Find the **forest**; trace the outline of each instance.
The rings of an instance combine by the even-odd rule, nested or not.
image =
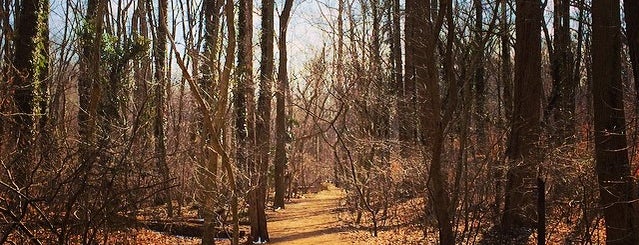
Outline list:
[[[0,244],[540,244],[639,244],[639,45],[639,1],[625,0],[93,0],[0,0]]]

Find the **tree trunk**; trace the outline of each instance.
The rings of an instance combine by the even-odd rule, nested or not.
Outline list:
[[[246,174],[250,173],[248,154],[250,153],[248,148],[252,143],[249,131],[253,130],[253,126],[249,108],[251,104],[248,98],[252,98],[249,94],[251,91],[253,77],[252,54],[253,56],[252,47],[252,11],[253,5],[251,0],[239,0],[238,29],[238,41],[237,76],[238,81],[234,89],[233,95],[235,114],[236,148],[236,161],[239,167],[244,170]],[[250,183],[244,183],[243,188],[248,189]]]
[[[285,208],[284,200],[286,195],[286,183],[285,178],[287,170],[287,158],[286,145],[288,141],[288,130],[286,110],[286,105],[288,90],[287,50],[286,43],[286,38],[289,19],[292,8],[293,0],[286,0],[284,8],[280,16],[279,38],[278,42],[279,54],[278,83],[276,93],[276,149],[274,162],[275,186],[274,208]]]
[[[508,15],[508,0],[501,0],[500,3],[500,50],[501,55],[500,58],[500,81],[503,88],[503,106],[504,117],[502,120],[506,125],[511,122],[512,116],[513,102],[511,71],[510,42]],[[494,211],[496,214],[500,212],[503,198],[503,185],[502,180],[503,173],[502,166],[497,166],[494,176],[495,180],[495,196]]]
[[[0,35],[0,53],[2,65],[0,65],[0,82],[0,97],[5,98],[9,97],[9,85],[7,81],[12,77],[11,71],[9,65],[11,62],[12,57],[11,52],[11,47],[12,39],[10,35],[10,19],[9,14],[6,14],[9,8],[9,0],[0,0],[0,12],[2,12],[0,19],[0,27],[2,31]],[[6,124],[7,120],[3,117],[0,117],[0,140],[4,140],[7,125]],[[6,102],[0,102],[0,113],[8,113],[10,112]],[[0,146],[0,154],[6,155],[5,150],[10,150]]]
[[[570,28],[570,4],[568,0],[554,0],[554,10],[553,32],[554,30],[553,50],[551,60],[552,64],[553,90],[547,110],[552,115],[551,131],[552,144],[558,146],[566,143],[570,143],[575,133],[574,117],[575,107],[575,86],[573,81],[572,68],[572,59]]]
[[[224,1],[220,0],[204,1],[205,41],[204,62],[201,66],[202,77],[199,82],[202,90],[206,92],[203,99],[210,105],[215,105],[215,108],[226,105],[221,104],[223,98],[217,95],[222,92],[215,80],[220,78],[218,76],[219,63],[218,59],[219,45],[219,28],[221,17],[220,9]],[[209,195],[217,190],[217,180],[218,163],[221,155],[213,150],[215,144],[219,141],[220,137],[219,133],[213,131],[215,127],[207,127],[205,124],[202,128],[202,159],[199,166],[200,172],[199,176],[201,190],[199,198],[200,205],[204,220],[204,229],[207,231],[213,231],[217,222],[215,201],[216,195]],[[212,232],[202,232],[202,245],[215,244],[215,234]]]
[[[82,167],[82,173],[85,179],[93,167],[97,152],[96,153],[97,110],[101,92],[100,80],[102,76],[101,64],[102,64],[100,52],[102,48],[103,16],[105,15],[107,2],[104,0],[89,0],[87,4],[87,12],[85,18],[87,23],[84,27],[84,32],[80,38],[82,45],[82,50],[79,59],[79,68],[80,72],[78,80],[78,93],[79,99],[78,122],[78,133],[80,138],[79,147],[79,160]]]
[[[392,0],[390,14],[391,34],[390,32],[391,56],[393,80],[392,88],[399,106],[400,104],[405,110],[406,104],[402,105],[404,99],[404,85],[402,53],[401,36],[401,29],[400,10],[401,6],[399,0]],[[409,138],[405,128],[406,124],[402,124],[400,127],[400,139],[405,140]],[[399,122],[404,122],[411,115],[403,115],[404,111],[400,111],[397,113],[403,113],[397,116],[404,118]]]
[[[428,183],[430,194],[438,224],[440,244],[450,245],[455,244],[454,233],[452,227],[450,209],[450,200],[447,193],[445,183],[447,179],[442,171],[442,155],[444,140],[444,126],[441,114],[440,81],[437,66],[438,62],[436,54],[436,48],[444,14],[448,11],[452,11],[452,1],[445,1],[441,3],[438,14],[431,19],[428,0],[426,3],[416,4],[415,12],[416,16],[426,16],[426,18],[418,18],[415,33],[416,40],[421,44],[415,51],[414,61],[415,69],[415,80],[417,85],[417,99],[420,110],[421,135],[420,141],[425,151],[431,153],[429,172],[430,177]],[[447,57],[448,61],[449,65],[453,57]],[[453,25],[448,34],[452,34]],[[453,74],[449,71],[448,75]]]
[[[23,0],[17,14],[18,18],[15,31],[15,51],[13,59],[14,70],[12,74],[15,88],[13,96],[17,111],[13,114],[14,124],[11,141],[15,142],[10,168],[13,172],[16,184],[19,188],[24,188],[28,180],[29,169],[35,161],[33,154],[37,145],[35,141],[39,130],[43,128],[46,119],[48,95],[47,91],[49,46],[48,41],[49,35],[48,24],[49,4],[48,0]]]
[[[159,6],[157,35],[154,41],[155,73],[155,79],[157,83],[155,90],[155,110],[154,127],[155,151],[157,159],[156,166],[158,171],[162,177],[163,200],[166,204],[168,217],[172,217],[173,213],[172,197],[170,189],[170,174],[166,159],[166,141],[164,122],[164,115],[166,100],[165,94],[167,83],[166,58],[167,28],[167,16],[168,0],[159,0]]]
[[[624,14],[626,26],[626,30],[627,42],[629,51],[633,74],[636,96],[636,111],[639,112],[639,1],[626,0],[624,3]]]
[[[593,29],[592,38],[593,105],[595,134],[595,160],[600,192],[600,202],[603,212],[606,225],[606,244],[639,244],[638,213],[632,202],[638,198],[630,170],[626,138],[626,126],[623,101],[623,95],[621,74],[620,15],[620,5],[618,0],[594,0],[592,6],[592,25]]]
[[[222,15],[220,10],[225,1],[222,0],[204,1],[204,20],[205,32],[204,36],[205,46],[203,63],[200,67],[202,75],[200,79],[200,85],[205,92],[204,99],[213,107],[217,107],[221,99],[218,95],[220,93],[218,80],[220,79],[219,69],[220,69],[219,59],[220,51],[220,26]],[[218,161],[220,157],[213,149],[213,145],[219,138],[218,132],[211,132],[204,126],[202,129],[202,169],[203,171],[201,176],[205,182],[201,182],[204,189],[204,193],[209,193],[216,190],[217,186],[216,181],[217,181]],[[207,225],[213,226],[215,221],[213,217],[216,207],[213,207],[212,197],[203,196],[203,202],[208,204],[203,206],[205,215],[209,217],[211,223],[207,223]]]
[[[221,158],[221,165],[226,171],[230,192],[230,203],[233,221],[233,237],[232,244],[238,244],[239,239],[238,198],[237,193],[238,187],[235,178],[234,169],[231,164],[224,140],[224,131],[226,120],[225,116],[228,103],[228,90],[230,86],[232,65],[235,58],[235,24],[233,10],[233,0],[227,0],[224,11],[227,21],[228,44],[226,50],[226,54],[223,72],[221,75],[217,95],[219,100],[213,108],[206,102],[201,89],[191,76],[187,67],[182,59],[176,59],[177,63],[190,87],[190,91],[203,114],[203,125],[208,132],[213,132],[215,140],[210,142],[211,148],[214,158]],[[215,240],[209,240],[211,235],[205,235],[206,239],[201,240],[205,243],[213,243]],[[171,42],[172,49],[179,58],[179,53],[174,42]]]
[[[540,2],[536,0],[516,0],[516,33],[515,58],[514,105],[510,136],[506,153],[510,163],[510,167],[507,176],[505,207],[502,223],[503,228],[512,235],[527,235],[527,228],[534,228],[537,218],[535,207],[535,197],[534,192],[536,172],[540,162],[537,152],[537,146],[539,138],[542,81],[541,80],[541,9]]]
[[[483,6],[481,0],[473,0],[473,4],[475,9],[475,24],[473,46],[474,57],[473,68],[473,81],[475,96],[475,112],[476,124],[477,142],[487,142],[486,137],[487,137],[486,132],[490,132],[486,127],[487,114],[486,116],[486,108],[485,82],[484,53],[483,28]],[[483,147],[479,146],[480,155],[484,155],[487,153],[483,151]]]
[[[47,96],[49,44],[48,16],[49,12],[49,2],[45,0],[25,0],[17,11],[16,22],[15,51],[13,59],[13,65],[15,69],[11,74],[12,78],[15,88],[13,95],[13,99],[16,106],[12,114],[12,124],[8,149],[10,162],[6,166],[6,170],[11,178],[7,178],[7,185],[15,186],[9,188],[1,187],[2,192],[7,194],[8,213],[15,216],[14,222],[7,224],[0,239],[0,244],[6,243],[9,235],[15,230],[29,211],[29,202],[28,197],[30,192],[29,188],[33,182],[29,176],[36,171],[33,166],[37,166],[41,161],[46,163],[45,159],[37,159],[37,147],[44,147],[44,140],[49,140],[38,132],[44,133],[44,124],[47,114]],[[0,141],[4,135],[0,135]],[[27,193],[25,197],[22,193]]]
[[[416,88],[415,65],[416,61],[415,52],[417,52],[419,41],[417,35],[417,21],[424,16],[418,14],[417,8],[419,3],[415,0],[406,0],[406,15],[404,23],[405,49],[405,73],[403,83],[399,88],[398,99],[399,135],[399,140],[408,143],[416,141],[416,116],[415,112],[416,108]]]
[[[501,31],[500,39],[501,53],[501,81],[503,85],[504,109],[506,119],[509,123],[512,118],[513,102],[512,79],[511,67],[510,42],[509,25],[508,21],[509,17],[507,9],[508,5],[508,0],[501,0]]]
[[[261,52],[260,71],[260,79],[258,100],[255,125],[255,130],[257,157],[257,162],[255,172],[257,183],[257,188],[253,190],[252,198],[254,198],[249,205],[249,209],[255,209],[256,214],[252,216],[251,227],[251,237],[252,241],[269,241],[265,211],[266,207],[268,170],[270,155],[270,132],[272,88],[274,67],[274,0],[262,0],[262,27],[260,39]]]
[[[249,207],[248,212],[250,221],[256,220],[256,211],[255,207],[253,190],[255,182],[252,176],[254,173],[254,160],[249,157],[252,153],[254,141],[254,119],[253,121],[254,112],[252,98],[253,88],[252,44],[252,31],[253,27],[252,22],[253,5],[251,0],[239,0],[238,37],[237,84],[233,93],[234,97],[236,144],[236,163],[240,169],[242,169],[249,178],[247,182],[240,183],[243,190],[249,190],[245,198]],[[250,239],[254,238],[252,226]]]
[[[225,118],[228,101],[228,92],[230,87],[232,66],[235,59],[236,37],[235,27],[234,0],[227,0],[227,1],[224,7],[224,11],[227,21],[228,42],[226,52],[227,54],[221,79],[221,94],[220,96],[221,100],[216,109],[216,131],[223,139],[225,130],[221,129],[226,127],[226,122]],[[233,226],[232,227],[233,230],[232,245],[239,245],[240,230],[239,223],[239,199],[238,195],[240,192],[238,188],[238,183],[235,177],[234,169],[231,164],[230,158],[227,152],[226,145],[224,144],[217,144],[218,154],[222,155],[221,159],[222,166],[227,170],[227,177],[231,191],[231,204],[230,202]]]

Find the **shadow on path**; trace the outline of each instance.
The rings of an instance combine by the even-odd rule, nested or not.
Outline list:
[[[353,243],[348,241],[347,230],[343,227],[334,210],[339,208],[340,202],[344,195],[343,191],[333,186],[328,186],[328,190],[322,191],[316,194],[310,194],[306,198],[294,200],[292,203],[287,204],[286,209],[277,211],[272,211],[268,213],[269,217],[268,227],[271,240],[269,244],[351,244]]]

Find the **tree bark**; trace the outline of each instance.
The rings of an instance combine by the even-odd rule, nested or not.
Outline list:
[[[593,86],[592,91],[595,134],[595,159],[599,185],[600,201],[606,225],[606,244],[639,244],[638,213],[633,203],[637,198],[636,189],[630,171],[626,138],[626,126],[623,101],[623,95],[621,73],[620,16],[620,4],[618,0],[595,0],[592,4],[592,64]]]
[[[222,103],[225,98],[221,97],[223,87],[217,85],[219,64],[218,58],[219,48],[219,27],[221,20],[221,16],[220,9],[225,2],[221,0],[204,1],[204,21],[205,33],[204,62],[201,67],[202,77],[199,81],[202,91],[205,91],[203,98],[209,105],[213,105],[216,109],[221,106],[225,107],[227,103]],[[220,132],[215,132],[215,125],[208,127],[205,125],[202,129],[202,159],[199,168],[200,172],[198,176],[201,190],[199,197],[200,207],[203,214],[204,221],[204,229],[208,231],[214,230],[216,224],[215,205],[216,201],[212,200],[217,196],[208,194],[217,191],[217,183],[218,163],[221,157],[219,153],[214,150],[214,145],[217,144],[221,137]],[[204,232],[202,235],[202,245],[215,244],[215,235],[211,232]],[[229,43],[228,48],[235,46]],[[201,108],[201,110],[207,110],[207,108]]]
[[[165,202],[168,216],[172,218],[173,212],[172,197],[170,187],[170,172],[166,160],[166,139],[164,123],[164,119],[166,99],[165,93],[167,84],[166,57],[167,29],[167,16],[168,0],[159,0],[158,24],[157,29],[157,35],[154,41],[155,73],[155,80],[157,84],[155,88],[155,110],[154,127],[155,151],[157,159],[156,168],[162,177],[163,201]]]
[[[420,141],[425,151],[431,153],[428,184],[431,198],[434,204],[434,209],[438,224],[440,244],[450,245],[455,244],[454,234],[452,226],[452,218],[450,212],[450,199],[446,190],[446,178],[442,170],[442,155],[444,139],[444,120],[442,116],[442,111],[439,85],[440,81],[437,66],[438,62],[436,52],[436,47],[444,16],[448,11],[452,11],[452,1],[441,1],[437,16],[431,16],[430,3],[428,1],[421,4],[415,4],[415,15],[426,17],[417,19],[415,34],[416,39],[421,45],[414,51],[415,78],[417,89],[417,99],[420,111],[420,120],[421,134]],[[454,26],[450,26],[449,39],[452,35]],[[450,83],[452,72],[448,71],[447,77]],[[453,57],[446,57],[449,66]],[[451,48],[452,40],[446,47]],[[452,13],[447,17],[452,19]],[[452,48],[448,51],[452,52]]]
[[[501,24],[500,34],[501,58],[501,74],[500,74],[502,85],[503,83],[504,110],[506,119],[509,123],[512,118],[513,102],[512,82],[511,63],[510,46],[511,48],[510,41],[509,25],[508,21],[509,17],[507,9],[508,5],[508,0],[501,0]]]
[[[252,99],[253,87],[252,40],[253,20],[252,16],[253,12],[253,4],[252,0],[239,0],[238,35],[237,81],[238,81],[234,89],[233,95],[235,115],[236,153],[235,157],[237,166],[244,171],[247,176],[249,176],[248,181],[239,183],[243,190],[249,190],[245,198],[246,201],[249,206],[248,213],[251,223],[256,219],[255,196],[253,188],[256,182],[253,177],[254,173],[255,161],[249,157],[252,153],[254,145],[254,111]],[[251,235],[249,239],[253,239],[255,229],[251,226]]]
[[[102,91],[100,84],[101,74],[103,74],[101,67],[102,62],[100,52],[102,48],[103,18],[106,12],[107,1],[103,0],[89,0],[87,4],[86,23],[84,27],[84,31],[80,37],[82,50],[79,59],[79,68],[80,72],[78,80],[78,93],[79,99],[78,122],[78,133],[80,138],[79,147],[79,160],[82,167],[82,175],[86,178],[93,167],[97,152],[96,145],[96,136],[98,116],[98,105]]]
[[[9,0],[0,0],[0,27],[2,30],[2,34],[0,34],[0,53],[2,64],[0,67],[0,84],[0,95],[3,99],[9,97],[8,79],[12,76],[10,68],[8,64],[10,64],[12,59],[11,50],[12,39],[10,35],[11,27],[9,14],[6,14],[9,8]],[[3,117],[0,117],[0,137],[5,135],[7,125],[6,124],[7,120]],[[0,112],[5,113],[10,112],[6,101],[0,99]],[[5,154],[5,149],[0,146],[0,154]]]
[[[541,94],[542,85],[541,76],[541,6],[538,0],[516,0],[516,33],[515,58],[514,105],[510,136],[506,153],[510,163],[507,176],[505,207],[502,223],[503,228],[512,235],[522,235],[521,232],[526,233],[527,228],[534,228],[537,217],[535,206],[535,196],[531,190],[535,187],[535,175],[540,162],[537,152],[540,126]]]
[[[404,96],[404,85],[402,53],[401,36],[401,29],[400,10],[401,6],[399,0],[392,0],[390,13],[391,31],[390,35],[391,51],[391,57],[393,78],[393,82],[392,86],[394,87],[393,91],[399,104],[403,103]],[[399,132],[404,135],[400,137],[405,140],[408,138],[405,132]],[[405,131],[406,124],[404,124],[400,130]],[[406,117],[411,115],[402,115],[399,117]]]
[[[418,25],[417,20],[424,17],[417,12],[418,1],[414,0],[406,0],[406,15],[404,23],[405,51],[405,73],[402,84],[399,88],[398,98],[399,136],[400,141],[408,143],[416,141],[416,127],[415,118],[418,116],[415,114],[416,108],[416,88],[415,65],[416,61],[415,52],[417,52],[419,41],[416,36]]]
[[[273,80],[273,62],[274,4],[273,0],[262,0],[262,32],[260,38],[260,45],[262,50],[260,62],[260,80],[255,123],[255,137],[256,163],[251,167],[252,171],[251,178],[254,187],[249,190],[249,218],[251,222],[251,241],[256,242],[264,242],[269,240],[266,218],[266,206],[268,169],[269,159],[271,122],[271,88]]]
[[[236,161],[240,168],[248,174],[250,173],[248,154],[250,153],[248,147],[253,144],[251,135],[249,131],[253,131],[253,122],[250,107],[253,104],[248,100],[253,97],[248,93],[252,93],[253,68],[252,61],[253,52],[252,51],[252,31],[253,27],[252,22],[252,11],[253,5],[251,0],[239,0],[238,29],[238,37],[237,44],[238,48],[237,67],[237,77],[238,81],[234,89],[233,94],[235,117],[236,143]],[[245,183],[244,188],[248,188],[249,183]]]
[[[252,216],[251,227],[251,237],[252,241],[269,241],[265,210],[266,208],[268,167],[270,156],[270,132],[272,88],[274,67],[274,0],[262,0],[262,27],[260,39],[261,52],[259,93],[258,97],[255,126],[255,130],[257,157],[257,162],[255,172],[257,185],[251,198],[255,198],[250,202],[254,205],[249,204],[249,208],[254,208],[256,213]]]
[[[285,208],[286,184],[285,178],[287,170],[287,158],[286,145],[288,142],[288,128],[286,110],[286,105],[288,90],[287,48],[286,44],[287,36],[286,38],[290,14],[292,9],[293,0],[286,0],[283,10],[280,16],[279,38],[278,42],[279,56],[278,79],[276,94],[276,149],[274,163],[275,187],[274,208]]]
[[[201,67],[202,76],[200,80],[200,85],[204,92],[204,98],[210,105],[217,106],[218,102],[222,99],[217,96],[220,92],[218,86],[220,64],[218,56],[220,55],[220,28],[219,30],[222,17],[221,8],[224,3],[223,0],[204,1],[204,17],[205,35],[204,60]],[[205,181],[203,187],[212,190],[216,189],[216,181],[218,166],[219,155],[212,150],[212,146],[214,142],[219,140],[218,132],[209,132],[206,127],[202,127],[203,146],[202,151],[204,163],[202,167],[204,171],[202,177]],[[210,206],[211,209],[204,211],[211,215],[214,208]]]
[[[15,88],[13,99],[17,108],[13,118],[14,124],[11,141],[15,142],[10,167],[13,173],[17,186],[21,188],[26,187],[29,169],[35,161],[33,153],[35,152],[37,132],[43,128],[46,119],[48,95],[47,91],[49,46],[48,42],[49,38],[48,20],[49,10],[49,2],[45,0],[23,0],[17,13],[18,18],[15,31],[15,51],[13,59],[14,70],[12,74]]]
[[[554,30],[553,50],[551,60],[553,84],[553,90],[547,110],[552,115],[551,130],[552,143],[556,146],[571,142],[575,132],[574,111],[575,113],[575,83],[573,82],[572,67],[573,57],[572,59],[570,28],[570,4],[568,0],[554,0],[554,10],[553,32]]]
[[[639,2],[637,1],[626,0],[624,3],[624,14],[626,26],[626,31],[627,43],[629,51],[630,59],[632,67],[635,90],[636,112],[639,112]]]
[[[486,110],[485,80],[484,53],[483,28],[483,6],[481,0],[473,0],[473,4],[475,12],[475,23],[474,32],[473,49],[474,67],[472,67],[473,71],[473,81],[475,96],[475,112],[476,124],[477,142],[487,142],[486,139],[488,130],[486,127],[486,119],[487,121]],[[484,156],[483,147],[479,147],[480,153]]]
[[[503,122],[507,125],[511,122],[513,106],[512,82],[510,48],[510,41],[508,17],[508,0],[500,0],[500,59],[500,81],[503,88],[503,104],[502,106],[504,114]],[[494,209],[495,213],[499,213],[501,209],[503,198],[503,175],[502,166],[497,166],[496,170],[494,174],[495,178],[495,198]]]

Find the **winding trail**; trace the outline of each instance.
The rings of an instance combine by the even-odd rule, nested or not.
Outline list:
[[[327,185],[328,189],[319,192],[315,194],[308,194],[305,198],[295,199],[290,203],[288,203],[285,210],[272,211],[268,213],[269,217],[268,227],[271,240],[269,244],[340,244],[353,244],[347,236],[347,230],[342,228],[343,226],[338,217],[338,213],[340,202],[345,194],[342,190],[331,185]]]

